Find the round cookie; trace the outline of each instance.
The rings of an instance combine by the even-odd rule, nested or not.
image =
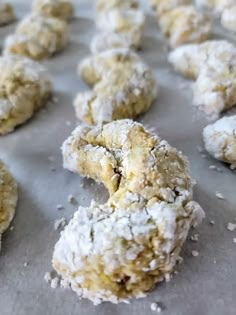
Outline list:
[[[138,8],[139,6],[139,2],[136,0],[108,0],[110,1],[104,0],[96,0],[96,8],[99,13],[100,13],[103,11],[114,9],[123,9]]]
[[[7,53],[20,55],[28,57],[35,60],[41,60],[50,57],[64,49],[69,39],[69,31],[68,26],[66,22],[56,18],[39,16],[37,15],[30,15],[20,22],[16,30],[15,34],[8,36],[5,42],[5,48],[4,53],[7,54]]]
[[[0,135],[6,134],[14,130],[14,128],[31,118],[35,111],[36,111],[41,107],[45,105],[51,94],[51,84],[47,72],[43,66],[29,59],[23,58],[16,56],[5,56],[0,58]]]
[[[174,48],[181,45],[191,43],[199,43],[204,41],[208,39],[211,31],[211,22],[209,18],[205,14],[200,12],[196,10],[194,6],[188,5],[183,5],[177,7],[173,9],[160,14],[158,19],[161,30],[168,39],[170,47]]]
[[[204,216],[204,212],[198,204],[192,200],[192,182],[189,175],[187,159],[163,140],[145,130],[143,126],[130,120],[120,120],[100,127],[78,127],[64,144],[62,148],[65,168],[104,183],[110,192],[110,197],[106,204],[98,205],[92,202],[91,206],[86,208],[80,207],[69,224],[62,233],[53,253],[53,266],[63,279],[69,281],[73,290],[81,297],[88,298],[96,304],[106,301],[116,303],[125,301],[133,297],[142,297],[159,282],[170,275],[180,254],[181,248],[188,234],[190,227],[199,223]]]
[[[231,164],[232,168],[236,168],[236,115],[229,117],[224,117],[220,119],[214,123],[206,127],[203,132],[203,137],[205,145],[206,150],[215,158],[221,161]]]
[[[14,10],[11,4],[5,3],[0,3],[0,26],[9,24],[10,23],[14,21],[15,21],[16,17],[15,16]]]
[[[1,240],[2,234],[6,231],[14,217],[15,213],[18,196],[17,191],[17,185],[14,179],[7,169],[3,162],[0,159],[0,252],[1,250]]]
[[[84,60],[80,66],[80,73],[82,78],[88,83],[94,86],[92,91],[84,92],[78,94],[74,102],[77,117],[81,120],[89,124],[103,124],[115,120],[125,118],[133,118],[148,110],[157,96],[158,89],[157,84],[151,69],[142,62],[137,55],[126,50],[116,50],[108,51]]]
[[[37,14],[49,17],[53,17],[65,20],[70,20],[74,15],[74,10],[75,12],[74,6],[71,0],[34,0],[33,5],[33,11]]]

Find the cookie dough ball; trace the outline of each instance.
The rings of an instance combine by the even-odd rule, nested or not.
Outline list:
[[[46,71],[43,66],[31,60],[14,56],[5,56],[0,58],[0,135],[3,135],[13,131],[16,126],[22,124],[33,116],[34,112],[38,110],[41,107],[45,105],[51,94],[51,85]]]
[[[81,76],[89,83],[95,85],[92,91],[84,92],[78,94],[74,102],[77,117],[81,120],[89,124],[100,124],[123,118],[133,118],[148,110],[157,96],[157,84],[153,74],[149,67],[142,63],[135,54],[113,50],[101,54],[86,60],[82,64],[80,68]]]
[[[136,0],[108,0],[110,1],[104,0],[97,0],[96,3],[96,8],[99,13],[100,13],[103,11],[107,11],[113,9],[123,9],[138,8],[139,6],[139,2]]]
[[[25,56],[35,60],[41,60],[50,57],[64,49],[69,39],[69,32],[67,23],[59,19],[55,18],[46,17],[35,15],[30,15],[20,22],[18,26],[14,35],[10,35],[6,40],[5,45],[5,53],[7,53]]]
[[[233,6],[228,8],[226,8],[223,12],[221,18],[221,23],[223,27],[233,32],[236,32],[236,5]]]
[[[14,217],[15,213],[18,196],[17,191],[17,185],[14,179],[7,169],[3,162],[0,159],[0,252],[1,250],[1,240],[2,234],[6,231]]]
[[[151,6],[155,9],[158,14],[158,15],[162,14],[167,11],[171,10],[179,6],[186,5],[190,5],[191,3],[191,1],[189,0],[150,0]]]
[[[220,70],[225,65],[230,65],[235,60],[236,56],[236,49],[234,45],[227,41],[223,40],[214,40],[210,41],[207,41],[201,44],[184,45],[173,50],[169,55],[168,60],[172,65],[176,71],[189,78],[196,79],[200,73],[203,68],[207,65],[211,68]]]
[[[199,223],[204,216],[204,212],[198,204],[192,200],[192,185],[186,158],[164,141],[146,131],[142,125],[129,120],[121,120],[99,127],[81,127],[77,128],[63,146],[64,167],[104,183],[108,188],[111,195],[107,203],[103,205],[92,204],[86,208],[80,207],[69,224],[62,233],[53,253],[53,266],[62,277],[70,282],[73,290],[81,297],[88,298],[96,304],[105,301],[116,303],[127,300],[133,297],[141,297],[157,283],[161,281],[172,272],[190,227]]]
[[[0,3],[0,26],[9,24],[10,23],[14,21],[15,21],[16,17],[15,16],[14,10],[12,6],[13,5],[11,5],[7,3]]]
[[[70,20],[74,15],[74,6],[71,0],[34,0],[33,5],[33,11],[37,14],[49,17],[53,17],[65,20]]]
[[[197,11],[194,7],[189,5],[190,6],[180,6],[163,14],[159,16],[159,24],[162,31],[167,38],[168,38],[170,47],[174,48],[181,45],[189,43],[199,43],[204,41],[208,39],[211,31],[211,22],[209,18],[204,14]]]
[[[236,167],[236,116],[232,116],[230,117],[225,117],[219,120],[213,124],[209,125],[204,129],[203,133],[203,137],[206,149],[213,157],[221,161],[231,164],[232,168]]]

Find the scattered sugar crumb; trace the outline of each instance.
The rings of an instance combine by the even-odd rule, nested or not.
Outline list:
[[[209,169],[219,171],[217,172],[222,172],[222,170],[216,166],[215,165],[211,165],[210,164]]]
[[[183,257],[179,256],[176,260],[176,261],[178,264],[182,264],[184,260]]]
[[[66,121],[66,125],[69,126],[73,125],[72,124],[71,121]]]
[[[48,160],[51,162],[54,162],[55,161],[55,157],[51,156],[48,156]]]
[[[58,277],[56,277],[52,279],[51,282],[51,288],[55,289],[58,288],[59,284],[59,280],[60,281]]]
[[[84,186],[83,182],[82,184],[81,182],[80,187],[83,188]]]
[[[12,231],[14,230],[14,226],[11,226],[9,230]]]
[[[230,165],[230,169],[233,170],[235,170],[236,169],[236,165],[232,165],[234,164]]]
[[[179,273],[179,271],[175,270],[174,273],[176,275],[180,274]]]
[[[216,259],[214,259],[213,263],[216,264]]]
[[[165,274],[164,278],[165,276],[165,281],[168,282],[171,280],[172,276],[170,273],[169,273]]]
[[[30,264],[28,262],[24,262],[24,267],[26,267]]]
[[[236,238],[233,238],[233,241],[236,245]]]
[[[203,153],[204,150],[203,149],[201,146],[197,146],[197,149],[199,153]]]
[[[46,272],[44,276],[44,280],[48,283],[50,283],[52,279],[51,273],[50,272]]]
[[[71,195],[68,195],[67,201],[71,204],[77,204],[77,202],[74,196],[70,194]]]
[[[218,199],[225,200],[225,198],[222,193],[218,192],[215,193],[217,194],[215,194]]]
[[[61,218],[61,219],[56,220],[54,224],[54,228],[56,231],[60,229],[64,228],[67,223],[67,222],[65,218]]]
[[[215,222],[216,221],[213,220],[209,221],[209,224],[213,226],[214,224],[215,226]]]
[[[60,282],[60,284],[61,288],[68,289],[70,288],[70,282],[68,280],[62,279]]]
[[[65,208],[60,204],[59,204],[56,206],[57,210],[63,210]]]
[[[195,250],[192,251],[192,256],[195,257],[199,256],[199,252]]]
[[[227,230],[231,231],[232,233],[236,228],[236,224],[231,222],[230,221],[227,225]]]
[[[161,305],[160,307],[159,303],[154,302],[150,304],[151,311],[160,313],[162,310]]]
[[[198,242],[199,238],[199,234],[195,234],[191,236],[190,239],[190,240],[194,242]]]

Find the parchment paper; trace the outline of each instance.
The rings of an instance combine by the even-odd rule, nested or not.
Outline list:
[[[226,228],[228,222],[232,222],[236,216],[236,173],[229,170],[228,166],[209,158],[202,158],[196,147],[202,144],[201,133],[203,128],[208,122],[203,115],[196,114],[191,105],[191,83],[176,74],[167,63],[165,44],[153,16],[149,14],[145,32],[144,47],[141,54],[146,62],[153,68],[160,83],[160,96],[149,112],[138,119],[157,132],[165,139],[182,151],[190,158],[192,175],[198,183],[195,189],[195,198],[205,208],[207,219],[194,233],[200,233],[199,243],[188,241],[184,247],[182,254],[185,262],[178,268],[180,273],[173,278],[171,282],[161,284],[144,299],[132,301],[129,305],[122,304],[118,305],[106,304],[95,307],[87,300],[80,301],[72,291],[60,289],[53,290],[43,279],[45,272],[51,271],[51,258],[54,245],[59,237],[59,232],[54,231],[54,220],[63,217],[70,218],[76,208],[68,203],[67,198],[69,194],[73,194],[81,205],[89,205],[92,199],[102,202],[106,201],[107,193],[103,187],[63,169],[60,148],[61,144],[69,135],[76,124],[76,120],[72,104],[75,93],[88,88],[75,73],[78,61],[89,54],[88,45],[94,32],[92,1],[76,1],[77,9],[77,17],[71,24],[72,35],[70,44],[63,53],[44,63],[49,69],[55,88],[55,94],[58,100],[57,104],[50,104],[30,121],[11,134],[0,138],[0,158],[4,160],[19,183],[19,203],[16,216],[12,225],[14,229],[3,236],[3,247],[0,256],[0,315],[7,315],[142,315],[152,314],[149,303],[160,302],[164,309],[162,314],[175,315],[236,315],[236,246],[233,242],[236,232],[229,232]],[[30,1],[11,1],[15,6],[18,17],[26,15],[30,10]],[[4,37],[14,29],[14,25],[0,29],[0,43],[2,44]],[[214,37],[226,37],[226,32],[216,26]],[[221,201],[215,197],[216,190],[220,192],[227,198]],[[211,164],[221,168],[223,173],[208,169]],[[191,254],[192,249],[199,251],[199,256],[194,258]],[[66,209],[59,211],[55,207],[60,203]],[[214,227],[209,224],[210,220],[216,221]],[[227,34],[231,40],[235,40],[234,36]],[[28,267],[23,265],[28,261]]]

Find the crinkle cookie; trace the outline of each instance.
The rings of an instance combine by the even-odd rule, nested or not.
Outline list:
[[[0,159],[0,251],[1,249],[1,240],[2,234],[6,231],[14,217],[15,213],[18,196],[17,189],[17,185],[14,179],[7,169],[3,162]]]
[[[130,10],[122,10],[114,9],[112,10],[106,11],[98,16],[97,23],[97,28],[103,32],[95,38],[92,44],[93,48],[95,46],[103,47],[102,51],[111,48],[117,48],[117,42],[119,43],[118,47],[139,48],[141,45],[143,34],[145,19],[144,13],[140,10],[128,9]],[[101,51],[100,49],[96,49],[96,51]]]
[[[221,19],[221,23],[223,27],[231,31],[236,32],[236,3],[235,5],[225,9],[222,14]]]
[[[199,45],[186,45],[178,48],[169,54],[169,62],[174,66],[175,70],[186,76],[197,80],[193,87],[194,95],[194,99],[193,103],[205,111],[212,118],[217,118],[221,111],[231,108],[236,102],[236,49],[234,45],[226,41],[208,41]]]
[[[29,59],[13,56],[5,56],[0,58],[0,135],[6,134],[14,130],[14,128],[31,118],[35,111],[36,111],[41,107],[45,105],[51,94],[51,84],[48,77],[47,72],[43,66]]]
[[[80,76],[89,84],[94,85],[93,90],[87,92],[79,93],[74,101],[74,105],[77,117],[81,120],[89,124],[100,124],[123,118],[133,118],[148,110],[157,96],[158,88],[153,73],[149,67],[143,63],[137,55],[127,50],[116,49],[105,52],[86,59],[80,65]]]
[[[192,200],[192,181],[189,174],[187,159],[165,141],[149,133],[141,124],[128,120],[121,120],[99,127],[78,127],[64,144],[62,148],[65,168],[103,183],[109,189],[110,197],[106,204],[98,205],[93,202],[90,207],[80,207],[69,224],[62,233],[53,253],[53,265],[56,270],[64,279],[69,281],[73,290],[81,297],[91,299],[96,305],[106,300],[115,303],[126,301],[133,297],[143,297],[147,291],[153,288],[155,284],[161,281],[172,272],[184,242],[192,225],[197,225],[205,215],[199,204]]]
[[[11,4],[5,3],[0,3],[0,26],[8,24],[14,21],[15,21],[16,17],[15,16],[14,10]]]
[[[33,5],[33,12],[40,15],[51,17],[53,17],[65,20],[70,20],[74,15],[74,6],[71,0],[34,0]]]
[[[189,43],[199,43],[204,41],[208,39],[211,31],[211,22],[209,18],[204,14],[196,10],[195,7],[189,5],[187,6],[180,6],[159,15],[159,24],[162,31],[169,41],[170,47],[174,48],[181,45]]]
[[[192,3],[191,0],[150,0],[151,6],[155,9],[158,14],[162,14],[167,11],[171,10],[179,6],[185,5],[189,5]]]
[[[49,57],[59,52],[64,49],[69,39],[69,35],[68,26],[66,22],[56,18],[40,16],[36,15],[30,15],[21,21],[18,26],[16,30],[15,34],[8,36],[5,42],[5,54],[7,53],[26,56],[32,59],[39,60]]]
[[[235,116],[227,117],[220,119],[213,124],[209,125],[204,129],[203,133],[203,137],[205,144],[206,150],[215,158],[219,160],[223,161],[232,165],[232,167],[236,167],[236,114]]]
[[[136,0],[108,0],[110,1],[104,0],[97,0],[96,3],[96,8],[99,13],[100,13],[103,11],[105,11],[113,9],[127,9],[138,8],[139,6],[139,2]]]

